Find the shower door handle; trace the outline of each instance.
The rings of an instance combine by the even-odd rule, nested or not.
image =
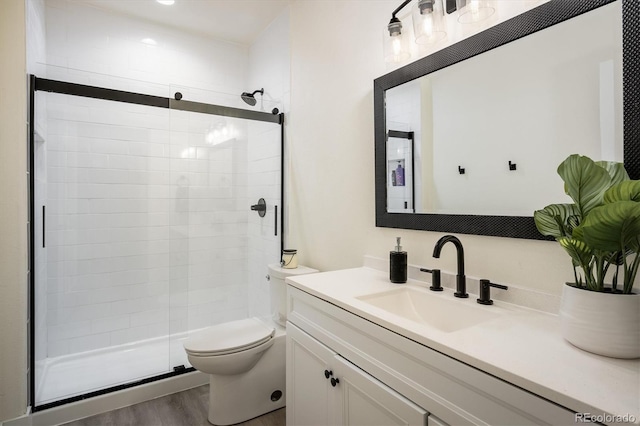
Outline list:
[[[45,248],[46,246],[45,242],[46,234],[46,208],[44,204],[42,207],[42,247]]]

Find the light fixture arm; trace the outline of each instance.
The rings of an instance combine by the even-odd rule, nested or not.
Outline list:
[[[401,5],[392,12],[392,22],[394,19],[398,19],[396,17],[396,14],[400,12],[407,4],[411,2],[411,0],[405,0]]]
[[[401,34],[402,24],[400,20],[395,15],[400,12],[400,10],[404,8],[407,4],[411,2],[411,0],[405,0],[400,6],[393,11],[391,20],[389,22],[387,28],[391,37],[399,36]]]

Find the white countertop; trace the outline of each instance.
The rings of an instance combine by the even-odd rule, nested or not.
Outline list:
[[[411,280],[401,285],[389,283],[388,273],[365,267],[293,277],[285,279],[288,284],[408,338],[568,408],[578,413],[602,414],[633,417],[631,423],[640,424],[640,360],[621,360],[594,355],[574,347],[561,337],[558,316],[494,300],[494,305],[484,306],[476,303],[476,296],[458,300],[447,287],[441,293],[429,292],[433,296],[470,304],[469,309],[486,309],[500,316],[457,331],[447,332],[407,319],[371,305],[356,297],[406,286],[425,288],[425,282]],[[619,423],[605,420],[604,423]]]

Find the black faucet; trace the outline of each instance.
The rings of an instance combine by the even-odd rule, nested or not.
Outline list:
[[[436,242],[432,256],[439,259],[441,250],[444,244],[451,242],[455,245],[457,252],[457,264],[456,287],[455,297],[464,298],[470,297],[466,291],[466,280],[464,268],[464,252],[462,244],[458,238],[452,235],[445,235]]]

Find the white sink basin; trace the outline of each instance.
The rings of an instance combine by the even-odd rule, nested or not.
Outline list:
[[[425,289],[412,287],[400,288],[372,294],[364,295],[356,298],[364,302],[388,312],[406,319],[431,326],[443,332],[451,332],[470,327],[482,322],[498,318],[499,314],[492,312],[490,307],[477,305],[468,299],[455,299],[451,294],[451,299],[447,299],[446,295],[440,294],[436,295]]]

